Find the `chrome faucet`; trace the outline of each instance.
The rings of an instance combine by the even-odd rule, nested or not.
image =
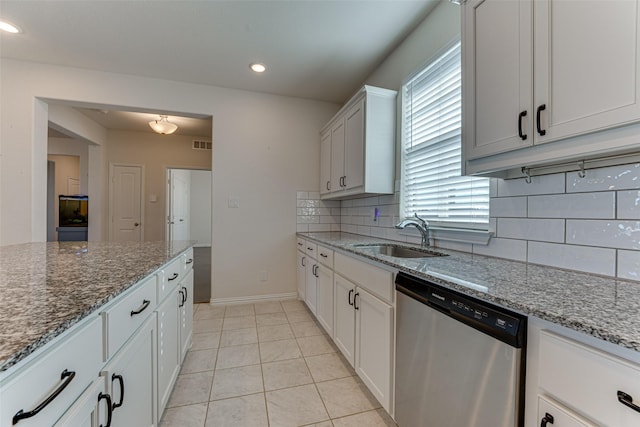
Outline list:
[[[421,233],[422,239],[421,245],[424,247],[429,246],[429,225],[427,221],[421,218],[415,213],[413,217],[403,219],[401,222],[395,225],[395,228],[399,229],[403,229],[407,226],[412,225],[416,227],[419,231]]]

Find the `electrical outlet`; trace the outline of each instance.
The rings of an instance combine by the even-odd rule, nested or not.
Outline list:
[[[266,270],[261,270],[259,273],[259,278],[261,282],[267,282],[268,280],[268,271]]]

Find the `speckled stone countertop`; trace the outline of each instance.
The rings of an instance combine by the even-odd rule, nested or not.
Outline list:
[[[373,243],[395,243],[405,246],[413,245],[345,233],[328,233],[297,233],[301,237],[374,260],[410,274],[427,279],[463,293],[496,303],[524,314],[537,317],[630,349],[640,352],[640,282],[626,281],[548,267],[436,248],[433,249],[450,256],[412,259],[377,255],[355,245]]]
[[[191,242],[163,242],[72,242],[30,243],[0,247],[0,339],[0,372],[6,370],[78,322],[92,313],[143,278],[191,247]]]

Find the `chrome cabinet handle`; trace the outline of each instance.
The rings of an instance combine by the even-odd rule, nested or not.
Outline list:
[[[330,190],[330,181],[327,181],[326,184],[326,189],[329,190]]]
[[[182,289],[184,290],[183,299],[183,305],[187,302],[188,296],[188,290],[187,288],[183,286]]]
[[[190,257],[185,263],[186,265],[187,263],[187,265],[192,263],[193,261],[192,257],[191,259]]]
[[[301,260],[301,265],[304,267],[306,267],[305,261],[306,257],[302,257]]]
[[[355,289],[350,289],[348,295],[348,304],[352,306],[354,305],[354,304],[351,299],[352,294],[353,296],[354,290]]]
[[[325,258],[329,257],[325,254],[321,253],[320,252],[320,256],[324,257]]]
[[[184,294],[182,289],[179,290],[180,298],[179,307],[183,307],[184,305]]]
[[[113,410],[112,402],[111,397],[109,394],[103,394],[101,391],[98,396],[98,402],[104,398],[107,402],[108,414],[107,419],[107,423],[105,427],[109,427],[111,426]],[[103,427],[102,423],[99,427]]]
[[[356,292],[354,296],[353,303],[354,308],[355,310],[359,310],[359,305],[358,307],[357,302],[359,295],[360,294]]]
[[[64,380],[60,386],[55,390],[33,410],[25,412],[21,409],[13,416],[12,423],[13,425],[17,424],[20,420],[30,418],[36,415],[52,402],[71,382],[74,378],[77,372],[73,371],[69,371],[65,369],[62,371],[60,379]]]
[[[619,402],[628,407],[638,412],[640,412],[640,406],[637,405],[633,403],[633,399],[632,396],[622,391],[618,390],[617,393],[617,397]]]
[[[130,314],[132,316],[142,313],[149,305],[150,304],[150,300],[144,300],[143,298],[143,302],[139,309],[136,310],[132,310]]]
[[[172,281],[178,278],[179,274],[178,273],[174,273],[169,279],[168,277],[168,281]]]
[[[112,380],[113,382],[117,380],[118,380],[120,387],[120,399],[118,403],[113,402],[112,406],[112,410],[122,406],[124,398],[124,380],[122,376],[122,375],[113,374],[112,376]]]
[[[136,222],[135,224],[134,222],[134,226],[137,227],[140,225],[140,224]]]

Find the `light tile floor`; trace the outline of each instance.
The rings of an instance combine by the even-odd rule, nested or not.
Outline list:
[[[302,302],[295,300],[288,301],[214,307],[207,304],[197,304],[194,310],[194,331],[192,348],[187,355],[173,392],[161,421],[160,427],[287,427],[291,426],[346,427],[352,426],[381,427],[397,426],[367,389]]]

